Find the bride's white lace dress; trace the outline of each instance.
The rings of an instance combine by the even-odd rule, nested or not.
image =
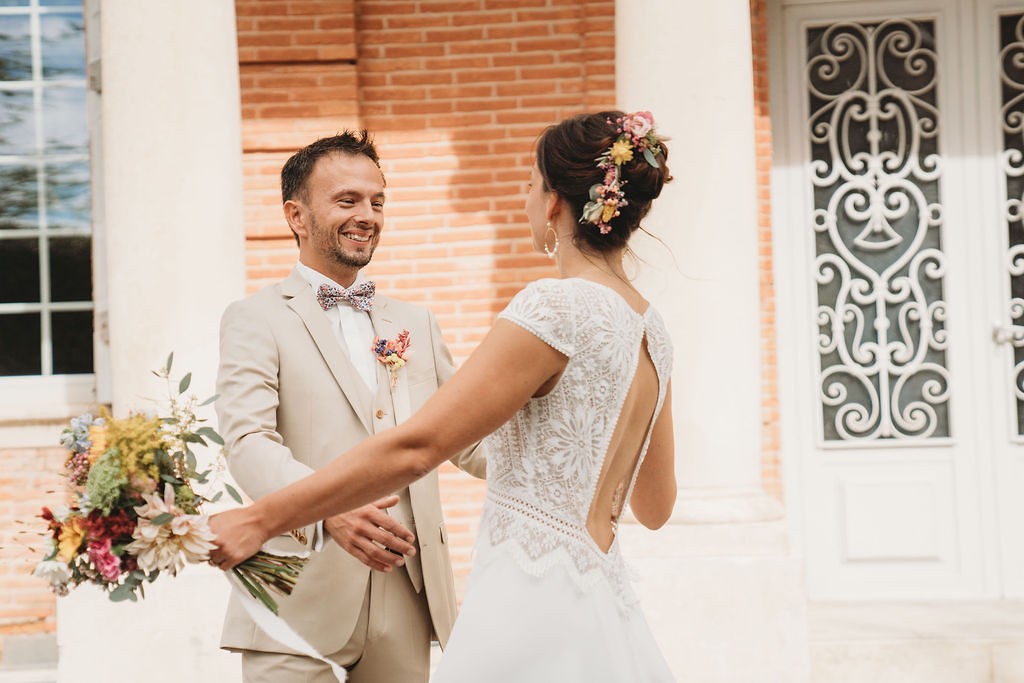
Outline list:
[[[608,447],[638,364],[644,338],[658,377],[659,391],[655,419],[663,404],[671,366],[672,347],[661,317],[652,308],[639,315],[615,291],[584,279],[536,281],[517,295],[499,317],[518,324],[566,356],[569,362],[555,387],[545,396],[532,399],[507,423],[488,438],[487,493],[471,577],[454,631],[432,681],[437,683],[658,682],[674,680],[652,636],[633,593],[616,539],[605,553],[589,534],[585,524]],[[649,428],[623,500],[628,500],[650,439]]]

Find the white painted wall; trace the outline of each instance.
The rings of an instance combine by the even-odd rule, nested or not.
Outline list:
[[[666,3],[655,0],[622,0],[616,6],[616,77],[619,108],[651,110],[670,147],[669,166],[675,179],[663,192],[645,226],[665,243],[639,238],[635,247],[643,260],[636,283],[665,317],[675,345],[673,393],[679,499],[672,520],[661,530],[651,533],[635,524],[621,525],[623,548],[638,573],[637,587],[650,623],[679,682],[799,683],[809,676],[805,604],[800,561],[789,553],[781,506],[761,490],[761,377],[758,236],[750,18],[747,0]]]
[[[746,1],[665,3],[652,0],[621,2],[616,13],[617,101],[626,110],[647,109],[654,113],[660,131],[669,137],[669,165],[675,180],[666,186],[645,226],[669,247],[650,239],[639,240],[638,251],[651,267],[642,267],[639,283],[666,318],[676,347],[675,372],[681,386],[674,396],[677,435],[688,447],[679,451],[678,474],[682,487],[760,488],[760,431],[761,376],[757,241],[757,210],[752,75],[749,15]],[[657,17],[655,31],[650,17]]]
[[[115,415],[149,407],[147,397],[161,396],[162,386],[150,373],[173,349],[179,376],[188,369],[194,373],[193,389],[203,398],[213,393],[217,359],[218,321],[224,306],[244,292],[244,251],[239,84],[234,8],[232,0],[104,0],[100,13],[102,88],[102,196],[110,336],[110,389]],[[218,571],[199,566],[147,588],[147,599],[139,604],[109,602],[100,592],[83,588],[58,603],[59,680],[80,683],[143,679],[151,683],[240,679],[237,659],[217,649],[228,585]]]

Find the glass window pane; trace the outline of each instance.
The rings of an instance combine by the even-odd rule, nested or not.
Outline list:
[[[10,239],[0,240],[0,303],[35,303],[40,302],[38,240],[34,239]]]
[[[40,16],[41,45],[43,77],[47,79],[60,78],[85,78],[84,39],[84,27],[81,11],[64,14],[45,14]]]
[[[30,1],[31,0],[0,0],[0,7],[28,6]]]
[[[87,152],[88,137],[87,129],[86,89],[82,87],[48,87],[43,90],[43,111],[44,153],[52,153]]]
[[[74,312],[54,312],[51,317],[53,366],[53,374],[87,374],[93,372],[93,311],[76,311]]]
[[[92,301],[91,237],[49,238],[51,292],[51,301]]]
[[[31,229],[38,228],[39,219],[38,202],[37,170],[35,166],[8,166],[0,165],[0,230],[27,228]]]
[[[39,5],[44,7],[65,6],[71,9],[73,9],[81,4],[67,0],[39,0]]]
[[[30,20],[28,15],[0,15],[0,81],[32,80],[31,42],[30,37]]]
[[[41,338],[40,313],[31,314],[16,314],[0,315],[0,376],[25,375],[41,375]]]
[[[21,155],[32,154],[36,151],[35,136],[36,127],[35,120],[33,93],[29,90],[0,90],[0,155]],[[2,38],[0,38],[0,50],[2,50]]]
[[[90,224],[90,191],[88,163],[84,161],[64,164],[48,164],[45,169],[47,192],[46,196],[48,225],[52,228],[88,228]]]

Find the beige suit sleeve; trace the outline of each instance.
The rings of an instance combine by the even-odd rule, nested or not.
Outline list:
[[[428,311],[431,339],[438,386],[440,386],[454,374],[455,370],[453,358],[443,338],[440,328],[432,311]],[[482,441],[474,446],[458,453],[450,459],[451,463],[460,469],[477,478],[484,479],[486,474],[486,464],[487,458],[486,449]]]
[[[267,320],[260,315],[252,300],[231,303],[222,317],[220,332],[220,358],[218,372],[216,409],[221,433],[225,439],[228,467],[232,476],[250,498],[258,499],[312,473],[314,469],[296,460],[277,430],[279,359],[277,342]],[[292,534],[300,538],[312,536],[311,528],[307,534]]]

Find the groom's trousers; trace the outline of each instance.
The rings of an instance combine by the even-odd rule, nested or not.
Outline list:
[[[425,592],[416,593],[406,570],[403,566],[388,573],[373,571],[357,624],[349,642],[337,653],[321,653],[349,670],[348,683],[426,683],[429,677],[431,624]],[[308,657],[287,654],[242,650],[243,683],[336,683],[336,679],[327,664]]]

